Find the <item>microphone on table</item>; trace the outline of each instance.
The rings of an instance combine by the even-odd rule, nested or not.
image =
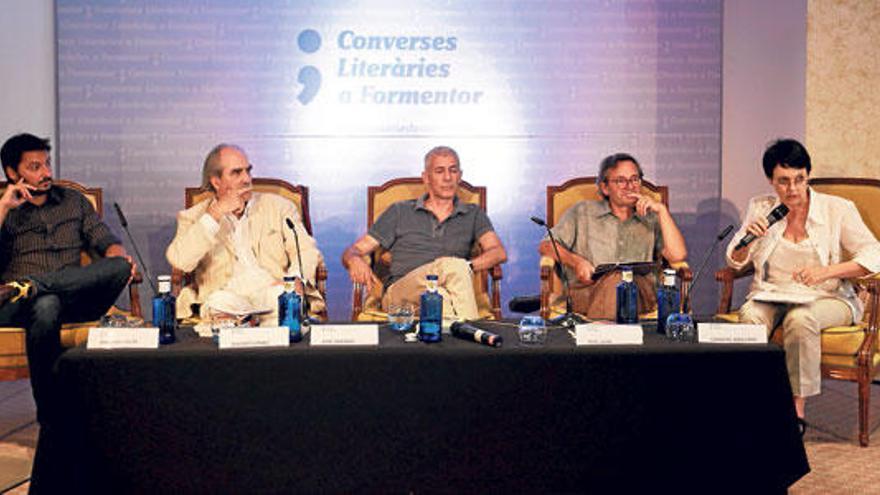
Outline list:
[[[148,282],[155,296],[158,293],[157,288],[139,251],[138,247],[133,238],[128,228],[128,222],[117,202],[114,202],[113,204],[119,219],[120,223],[128,238],[134,250],[141,267]]]
[[[784,204],[780,204],[770,212],[766,218],[768,222],[768,228],[786,216],[789,212],[789,208]],[[751,233],[747,233],[738,243],[733,250],[738,250],[745,247],[756,239],[755,235]]]
[[[293,231],[295,243],[297,251],[297,258],[300,275],[303,282],[303,295],[302,300],[303,302],[300,307],[301,311],[301,321],[306,321],[303,317],[304,315],[308,315],[309,309],[309,304],[305,292],[305,276],[301,256],[301,249],[297,231],[293,222],[290,218],[285,218],[285,221],[288,227]]]
[[[494,347],[501,347],[503,342],[502,336],[496,334],[476,327],[467,322],[457,321],[451,324],[450,328],[452,335],[461,339],[474,341],[486,345]]]
[[[573,304],[570,291],[570,284],[558,250],[557,243],[550,228],[544,220],[533,215],[530,220],[539,226],[543,226],[547,232],[556,256],[556,262],[559,267],[558,273],[563,283],[566,300],[566,313],[550,321],[551,324],[571,328],[578,324],[587,322],[581,317],[573,312]]]

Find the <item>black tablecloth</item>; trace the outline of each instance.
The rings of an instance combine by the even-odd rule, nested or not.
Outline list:
[[[487,324],[506,338],[503,348],[492,348],[446,336],[439,344],[407,343],[389,330],[381,327],[379,348],[317,348],[302,342],[283,349],[219,350],[209,341],[182,329],[179,343],[148,351],[90,351],[79,347],[65,352],[57,365],[65,396],[65,424],[52,443],[74,470],[63,477],[72,489],[94,492],[333,492],[538,491],[762,491],[786,487],[810,470],[798,435],[782,351],[774,345],[712,345],[671,342],[647,330],[643,346],[576,347],[567,332],[554,328],[545,347],[527,347],[516,342],[514,327]]]

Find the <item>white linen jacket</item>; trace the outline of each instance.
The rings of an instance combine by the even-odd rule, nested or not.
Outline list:
[[[183,288],[178,296],[177,313],[178,319],[192,316],[191,304],[196,303],[202,304],[212,292],[224,287],[231,276],[235,261],[235,250],[231,238],[232,222],[221,221],[219,230],[210,231],[200,219],[206,212],[212,201],[206,200],[178,213],[177,218],[178,225],[176,234],[166,251],[166,257],[171,266],[187,273],[194,272],[196,287],[188,286]],[[293,203],[276,195],[253,193],[248,213],[248,222],[253,250],[258,264],[279,281],[286,275],[299,275],[294,235],[286,225],[286,218],[291,219],[296,227],[300,245],[306,291],[313,313],[323,308],[324,303],[315,287],[315,271],[322,258],[314,239],[306,233],[299,212]]]
[[[853,202],[840,197],[819,193],[810,188],[808,191],[810,202],[806,225],[809,243],[814,248],[822,266],[827,266],[850,260],[854,261],[871,272],[880,272],[880,244],[865,224]],[[777,195],[763,195],[751,199],[742,225],[726,249],[726,261],[730,267],[739,270],[752,263],[755,270],[754,278],[747,299],[751,299],[757,292],[773,288],[766,281],[767,261],[782,237],[787,225],[787,218],[783,219],[770,227],[766,235],[754,241],[745,260],[736,263],[731,256],[734,248],[741,238],[746,235],[746,227],[757,218],[766,217],[770,211],[780,204]],[[852,307],[854,321],[861,321],[863,313],[863,305],[856,295],[851,283],[847,280],[842,280],[836,295]]]

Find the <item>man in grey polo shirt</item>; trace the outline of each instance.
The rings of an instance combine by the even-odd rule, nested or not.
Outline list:
[[[370,229],[344,252],[342,260],[353,282],[365,285],[368,289],[383,282],[377,279],[368,263],[362,258],[381,246],[392,253],[390,276],[384,282],[386,290],[382,302],[384,308],[403,302],[417,305],[421,294],[425,289],[425,279],[428,274],[437,274],[441,293],[444,299],[444,319],[471,320],[479,318],[472,280],[473,271],[487,269],[506,261],[506,253],[488,218],[479,206],[460,201],[457,194],[462,172],[457,154],[452,148],[440,146],[431,150],[425,155],[422,177],[427,193],[416,200],[401,201],[392,205],[381,215]],[[481,254],[469,260],[474,244],[480,245]]]
[[[592,318],[613,318],[615,314],[615,289],[620,273],[612,272],[595,281],[591,279],[597,265],[610,263],[654,261],[660,256],[672,263],[683,261],[687,255],[684,239],[665,205],[649,197],[639,194],[643,173],[636,159],[629,154],[619,153],[607,157],[601,162],[597,182],[604,200],[579,202],[567,210],[552,231],[559,245],[560,258],[571,282],[574,311]],[[636,276],[635,280],[639,289],[639,311],[650,310],[656,303],[653,281],[650,277]],[[545,239],[538,245],[541,255],[556,259],[549,239]],[[564,294],[557,294],[550,298],[554,303],[564,300]]]

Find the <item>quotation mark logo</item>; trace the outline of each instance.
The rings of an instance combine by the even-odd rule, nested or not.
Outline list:
[[[304,105],[309,104],[317,94],[320,88],[322,77],[320,71],[315,67],[311,65],[307,65],[300,69],[296,80],[303,86],[297,98]],[[299,49],[306,53],[314,53],[320,48],[321,42],[321,37],[317,31],[310,29],[306,29],[301,32],[298,37],[297,42]]]

